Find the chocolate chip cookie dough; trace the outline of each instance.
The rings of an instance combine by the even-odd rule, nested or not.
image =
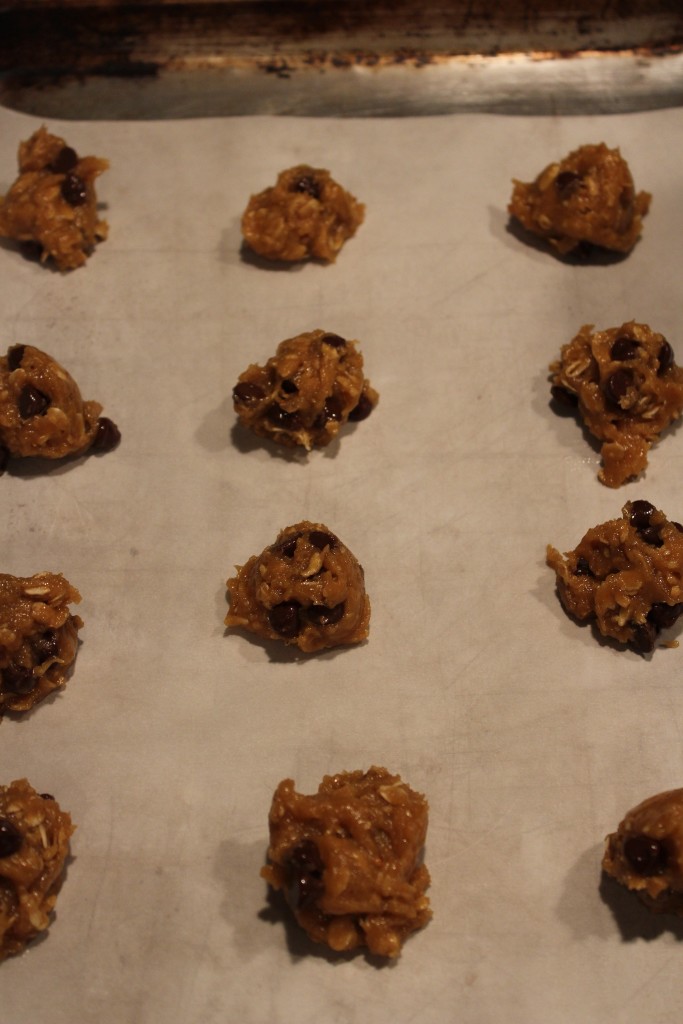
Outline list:
[[[282,781],[275,792],[269,816],[270,841],[267,866],[260,873],[274,889],[283,891],[296,919],[312,940],[339,952],[365,947],[374,955],[397,958],[405,938],[428,923],[431,913],[426,892],[431,880],[422,858],[428,823],[428,805],[426,799],[384,768],[372,767],[367,772],[353,771],[325,777],[314,795],[297,794],[292,779]]]
[[[603,143],[595,145],[584,145],[567,155],[563,160],[549,164],[531,184],[515,180],[508,212],[529,232],[544,239],[558,253],[565,255],[591,246],[623,253],[631,251],[642,231],[642,217],[648,212],[652,196],[646,192],[636,193],[629,167],[618,149],[610,149]]]
[[[107,222],[99,219],[94,181],[109,166],[107,161],[93,156],[80,157],[63,139],[48,132],[45,127],[41,127],[26,141],[19,145],[19,175],[6,196],[0,200],[0,236],[35,246],[37,255],[43,263],[51,257],[59,269],[65,271],[83,265],[97,242],[106,239],[108,232]]]
[[[683,610],[683,527],[677,523],[668,521],[665,515],[644,499],[625,503],[621,519],[614,519],[588,530],[576,548],[563,556],[552,546],[547,547],[547,563],[556,572],[558,595],[566,611],[580,620],[593,620],[602,635],[628,645],[641,654],[652,651],[660,631],[673,625]]]
[[[328,445],[347,421],[359,421],[369,416],[380,398],[363,375],[363,359],[354,342],[320,329],[281,341],[274,356],[263,366],[253,364],[241,374],[233,390],[234,407],[241,423],[256,434],[288,447],[302,446],[308,450]]]
[[[675,789],[650,797],[628,812],[616,831],[607,837],[602,866],[605,872],[628,889],[636,892],[643,903],[655,912],[670,912],[683,916],[683,789]]]
[[[366,639],[369,632],[370,602],[365,590],[363,569],[349,549],[323,524],[304,521],[282,530],[273,544],[237,568],[237,575],[227,581],[230,609],[224,623],[229,627],[240,627],[263,638],[281,640],[307,653],[338,646],[358,643]]]
[[[601,453],[603,465],[598,478],[608,486],[615,487],[640,474],[647,466],[647,453],[665,428],[681,417],[683,410],[683,370],[675,364],[673,349],[666,339],[647,325],[630,321],[618,327],[594,332],[592,325],[584,325],[572,341],[562,347],[559,361],[551,364],[551,393],[559,405],[575,407],[588,431],[603,442]]]
[[[299,165],[279,173],[276,184],[251,197],[242,219],[242,232],[246,243],[256,253],[270,260],[297,261],[314,258],[333,263],[346,240],[352,237],[364,219],[365,207],[335,181],[326,169]]]
[[[10,347],[5,357],[0,357],[0,474],[6,469],[10,456],[57,459],[87,451],[104,452],[112,450],[120,441],[120,433],[112,421],[99,415],[103,407],[95,401],[83,401],[78,386],[68,373],[50,356],[33,346],[16,345]]]
[[[0,574],[0,717],[4,711],[25,712],[54,690],[64,686],[68,670],[75,660],[78,644],[78,630],[84,625],[79,616],[70,614],[69,605],[80,603],[80,593],[60,574],[42,572],[26,578]]]
[[[62,882],[65,862],[69,851],[69,840],[74,830],[69,814],[61,810],[56,800],[48,794],[39,795],[24,778],[0,787],[0,960],[22,952],[28,943],[48,928]]]

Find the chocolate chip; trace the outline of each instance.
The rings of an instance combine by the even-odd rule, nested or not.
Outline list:
[[[559,385],[553,385],[551,388],[551,396],[560,406],[574,410],[578,404],[578,395]]]
[[[266,409],[265,414],[266,418],[275,426],[289,430],[299,430],[302,426],[302,420],[297,412],[290,413],[285,410],[277,403],[273,403]]]
[[[333,333],[325,333],[320,341],[336,349],[343,349],[346,345],[346,340],[342,337]]]
[[[632,359],[636,356],[639,347],[637,342],[629,336],[624,335],[617,338],[611,346],[610,355],[613,360],[620,361],[624,361]]]
[[[308,608],[306,613],[311,621],[320,626],[329,626],[338,623],[343,617],[345,610],[345,603],[343,601],[331,608],[323,605],[315,605]]]
[[[0,858],[6,858],[11,856],[18,852],[23,843],[23,838],[21,833],[11,820],[5,817],[0,817]]]
[[[295,382],[289,379],[283,379],[280,386],[282,391],[286,394],[293,394],[298,393],[298,388]]]
[[[630,866],[639,876],[646,877],[660,874],[666,865],[667,857],[666,849],[661,841],[646,835],[636,835],[625,838],[623,845],[623,853]]]
[[[22,362],[25,351],[25,345],[16,345],[9,348],[7,355],[8,370],[12,372],[19,368]]]
[[[325,550],[323,549],[329,545],[330,549],[334,548],[335,538],[331,535],[323,531],[313,530],[309,534],[309,542],[315,547],[320,550]]]
[[[300,604],[296,601],[283,602],[273,607],[268,614],[268,618],[271,628],[284,637],[291,638],[297,636],[301,629],[300,614],[299,616]]]
[[[61,184],[61,192],[62,196],[67,203],[73,207],[77,207],[83,205],[87,200],[87,190],[85,182],[79,176],[74,173],[68,173],[63,180]]]
[[[652,606],[647,616],[648,621],[652,623],[658,630],[669,628],[675,624],[677,620],[683,612],[683,604],[669,605],[663,602],[655,602]]]
[[[246,381],[240,381],[233,389],[232,393],[234,401],[243,404],[249,404],[260,400],[265,397],[265,392],[260,386],[252,382]]]
[[[60,151],[52,162],[48,165],[48,169],[54,173],[65,174],[73,169],[78,162],[78,157],[76,152],[72,147],[64,146]]]
[[[659,366],[657,372],[657,376],[662,376],[674,366],[674,354],[671,346],[665,339],[660,348],[658,356]]]
[[[653,650],[657,633],[657,629],[653,624],[645,622],[641,624],[635,623],[631,623],[633,630],[633,636],[630,642],[635,651],[639,653],[648,653]]]
[[[646,500],[638,499],[631,502],[629,513],[630,522],[635,529],[640,530],[649,525],[651,515],[656,511],[656,507]]]
[[[38,795],[40,795],[41,799],[50,801],[54,801],[54,799],[55,799],[53,795],[48,793],[42,793]]]
[[[18,404],[18,408],[21,418],[26,419],[45,414],[51,403],[49,397],[39,390],[30,384],[26,384],[19,395]]]
[[[298,539],[303,534],[299,533],[296,533],[287,537],[279,544],[275,546],[273,550],[277,553],[280,553],[284,556],[290,558],[294,556]]]
[[[592,577],[594,575],[590,567],[588,560],[584,557],[578,557],[576,567],[574,571],[574,575],[587,575]]]
[[[0,445],[0,475],[4,474],[8,466],[10,457],[10,453],[6,446]]]
[[[291,186],[291,191],[308,194],[314,198],[320,199],[320,185],[312,175],[302,175],[293,182]]]
[[[364,420],[372,413],[374,406],[368,396],[363,392],[360,396],[358,403],[350,412],[348,418],[351,421],[356,422]]]
[[[30,647],[39,663],[57,656],[59,649],[59,639],[56,630],[46,630],[46,631],[31,638],[30,641]]]
[[[22,695],[29,693],[34,689],[38,681],[34,676],[32,669],[11,662],[1,670],[2,684],[2,689],[6,692]]]
[[[325,421],[333,420],[337,421],[341,420],[343,412],[343,404],[336,396],[332,395],[326,398],[324,403],[323,414]]]
[[[663,541],[660,535],[660,527],[651,524],[651,515],[656,512],[655,507],[648,502],[643,500],[632,501],[629,515],[631,524],[640,534],[641,537],[644,541],[652,546],[659,547],[663,545]]]
[[[286,862],[289,875],[289,884],[287,892],[287,900],[293,908],[309,905],[319,898],[324,892],[324,884],[322,878],[324,870],[324,866],[316,844],[311,839],[304,839],[290,853]]]
[[[607,398],[614,403],[618,405],[621,398],[623,398],[633,383],[633,373],[629,370],[620,368],[612,373],[607,379],[604,386],[604,390]]]
[[[649,526],[639,531],[642,538],[648,545],[655,547],[661,547],[663,544],[663,540],[660,535],[658,526]]]
[[[580,186],[582,178],[578,173],[568,170],[566,170],[559,173],[555,179],[555,187],[560,198],[564,200],[569,198],[577,192]]]
[[[117,426],[108,417],[100,417],[97,422],[97,426],[94,438],[91,446],[93,451],[104,453],[111,451],[120,443],[121,438],[121,434]]]
[[[671,521],[671,525],[679,532],[683,533],[683,525],[675,521]]]

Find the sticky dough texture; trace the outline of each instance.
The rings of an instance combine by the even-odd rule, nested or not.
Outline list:
[[[683,789],[679,788],[658,794],[645,800],[628,812],[614,833],[608,835],[602,865],[604,871],[628,889],[637,893],[642,902],[655,912],[673,912],[683,917]]]
[[[508,210],[529,232],[544,239],[557,252],[564,255],[589,245],[627,254],[634,246],[642,230],[642,218],[648,211],[652,196],[645,192],[636,193],[628,165],[617,149],[610,149],[603,143],[595,145],[584,145],[573,151],[560,161],[549,164],[533,182],[526,183],[516,180]]]
[[[256,253],[270,260],[297,261],[314,258],[333,263],[346,240],[353,236],[364,219],[365,207],[333,179],[328,170],[303,164],[287,169],[279,174],[275,185],[251,197],[242,219],[242,232],[247,245]]]
[[[307,450],[328,445],[349,420],[356,421],[368,418],[380,398],[363,374],[363,359],[354,342],[320,329],[281,341],[274,356],[264,366],[252,364],[241,375],[233,390],[234,407],[241,423],[257,435],[287,447],[302,447]]]
[[[99,415],[103,407],[96,401],[83,401],[79,388],[68,372],[48,354],[30,345],[17,345],[9,349],[7,356],[0,358],[0,444],[10,456],[56,459],[83,452],[93,446],[100,447],[99,429],[102,421],[112,426],[109,420],[99,421]]]
[[[367,771],[353,771],[325,777],[314,795],[297,794],[292,779],[282,781],[274,794],[269,817],[270,841],[267,866],[260,873],[275,890],[283,890],[298,923],[303,927],[310,938],[340,952],[366,946],[370,953],[385,957],[397,957],[406,938],[429,921],[431,914],[426,890],[431,880],[422,859],[428,824],[428,805],[426,799],[384,768],[374,766]]]
[[[109,225],[98,217],[94,181],[110,166],[106,160],[91,156],[79,158],[63,139],[51,134],[43,126],[19,146],[19,175],[4,198],[0,199],[0,236],[39,245],[41,262],[51,257],[60,270],[70,270],[83,265],[97,242],[107,237]],[[64,194],[77,197],[68,202]]]
[[[227,580],[230,608],[225,620],[226,626],[242,628],[263,638],[281,640],[307,653],[338,646],[358,643],[367,638],[369,632],[370,602],[365,590],[363,569],[349,549],[323,524],[304,521],[282,529],[275,542],[258,555],[254,555],[242,566],[237,566],[237,575]]]
[[[75,660],[78,646],[78,630],[84,625],[79,616],[71,614],[69,606],[81,602],[80,593],[60,574],[42,572],[30,577],[18,577],[0,573],[0,716],[3,711],[25,712],[52,692],[65,685],[68,670]]]
[[[666,516],[647,501],[626,502],[621,517],[589,529],[575,549],[563,555],[552,546],[547,548],[547,563],[555,572],[559,597],[566,611],[580,620],[594,620],[601,634],[631,646],[641,654],[651,651],[661,630],[672,626],[683,611],[683,526],[667,520]]]
[[[584,325],[572,341],[562,347],[559,360],[550,365],[553,396],[562,404],[574,402],[585,427],[603,443],[601,450],[603,465],[598,476],[607,486],[617,487],[645,470],[649,450],[664,429],[680,418],[683,411],[683,369],[676,365],[672,348],[662,334],[655,332],[647,325],[630,321],[620,326],[601,331],[593,331],[593,325]]]
[[[28,943],[48,928],[62,882],[65,863],[69,852],[69,840],[74,830],[69,814],[61,810],[56,800],[39,795],[24,778],[0,787],[0,819],[14,834],[19,833],[20,845],[16,852],[0,858],[0,960],[22,952]]]

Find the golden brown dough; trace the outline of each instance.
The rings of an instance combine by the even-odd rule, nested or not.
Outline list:
[[[274,357],[263,366],[252,364],[241,374],[233,392],[234,408],[241,422],[255,433],[284,446],[322,447],[330,443],[347,421],[358,421],[368,417],[380,398],[363,375],[363,359],[354,341],[348,341],[337,334],[316,330],[280,342]]]
[[[589,529],[576,548],[563,556],[552,546],[547,547],[547,563],[556,572],[558,593],[565,610],[580,620],[594,620],[601,634],[628,645],[640,653],[650,653],[661,630],[672,626],[683,611],[683,528],[679,523],[671,522],[648,501],[638,500],[626,503],[622,511],[622,517]]]
[[[39,795],[24,778],[0,787],[0,960],[22,952],[28,943],[48,928],[62,882],[65,862],[69,852],[69,840],[74,830],[69,814],[61,810],[58,803],[48,794]]]
[[[68,373],[50,356],[33,346],[15,345],[9,349],[6,357],[0,357],[0,473],[5,469],[10,456],[57,459],[89,450],[104,452],[112,450],[120,441],[120,433],[112,421],[99,415],[103,406],[96,402],[82,400],[78,386]]]
[[[292,779],[283,780],[275,791],[269,817],[270,841],[267,866],[260,873],[275,890],[283,890],[294,915],[311,939],[339,952],[365,947],[374,955],[397,958],[405,938],[428,923],[432,915],[425,892],[431,881],[422,859],[428,823],[428,805],[426,799],[384,768],[372,767],[367,772],[353,771],[325,777],[314,795],[297,794]]]
[[[630,252],[642,231],[642,217],[648,212],[652,196],[645,192],[636,193],[629,168],[618,149],[610,149],[603,143],[595,145],[584,145],[567,155],[563,160],[550,164],[529,184],[514,179],[514,187],[508,211],[529,232],[544,239],[558,252],[564,255],[589,246],[593,246],[622,253]]]
[[[251,197],[242,219],[242,232],[247,245],[258,254],[270,260],[299,261],[313,257],[328,262],[334,262],[345,241],[354,235],[364,218],[365,207],[335,181],[326,169],[299,165],[279,173],[276,184]]]
[[[603,442],[601,453],[604,464],[598,476],[607,486],[616,487],[641,473],[647,465],[647,453],[664,429],[679,418],[683,412],[683,370],[676,365],[672,348],[664,336],[651,330],[649,326],[631,321],[618,327],[593,333],[592,325],[584,325],[572,341],[562,347],[560,359],[550,366],[553,398],[561,405],[574,405],[589,432]]]
[[[5,197],[0,200],[0,236],[36,245],[42,262],[51,257],[60,270],[75,269],[83,264],[97,242],[107,237],[109,225],[98,217],[94,181],[109,165],[107,161],[96,157],[81,157],[61,138],[48,133],[44,126],[19,146],[19,176]]]
[[[273,544],[237,568],[237,575],[227,581],[230,609],[224,623],[230,627],[240,627],[267,639],[281,640],[307,653],[337,646],[359,643],[367,638],[369,630],[370,602],[365,590],[363,569],[349,549],[323,524],[304,521],[282,530]]]
[[[670,912],[683,916],[683,789],[675,789],[650,797],[628,812],[619,825],[617,831],[607,836],[606,847],[602,863],[603,870],[626,888],[637,893],[642,902],[654,912]]]
[[[55,690],[64,686],[68,670],[75,660],[78,644],[77,632],[84,625],[80,617],[70,613],[68,605],[80,603],[80,593],[60,574],[42,572],[27,578],[0,574],[0,717],[4,711],[24,712]]]

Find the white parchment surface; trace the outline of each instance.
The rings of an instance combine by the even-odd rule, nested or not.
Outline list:
[[[617,515],[626,499],[647,498],[675,519],[683,519],[683,435],[674,429],[653,449],[644,479],[612,492],[597,481],[599,457],[576,423],[550,410],[547,365],[585,322],[604,329],[634,318],[665,334],[682,360],[683,109],[611,117],[525,118],[468,115],[378,120],[245,118],[145,123],[48,123],[74,147],[112,162],[97,188],[111,232],[85,267],[65,275],[24,260],[8,243],[0,246],[0,346],[34,344],[57,358],[123,431],[118,451],[37,471],[16,463],[1,480],[3,572],[61,571],[82,592],[83,642],[67,689],[25,718],[0,725],[0,781],[26,776],[39,791],[53,793],[78,824],[68,874],[47,939],[0,967],[2,1024],[409,1024],[562,1024],[652,1021],[681,1024],[681,926],[672,918],[654,918],[600,877],[602,842],[628,808],[655,792],[682,785],[683,649],[658,649],[648,659],[600,642],[561,611],[544,547],[573,548],[587,528]],[[384,765],[429,797],[431,812],[427,851],[434,919],[392,965],[330,955],[309,943],[269,901],[261,878],[271,792],[285,776],[310,793],[324,774],[374,765]],[[364,565],[373,612],[367,644],[305,659],[224,629],[226,577],[288,523],[318,520],[340,535]],[[301,458],[283,455],[236,430],[230,392],[241,370],[270,356],[280,340],[318,327],[357,339],[381,404],[328,450]],[[526,179],[579,144],[602,141],[622,149],[638,187],[654,195],[641,242],[626,260],[585,267],[564,263],[507,229],[511,178]],[[367,206],[366,221],[334,264],[268,268],[242,255],[239,220],[250,194],[274,183],[277,172],[300,161],[325,167]],[[17,146],[41,121],[4,110],[0,112],[0,194],[15,177]]]

